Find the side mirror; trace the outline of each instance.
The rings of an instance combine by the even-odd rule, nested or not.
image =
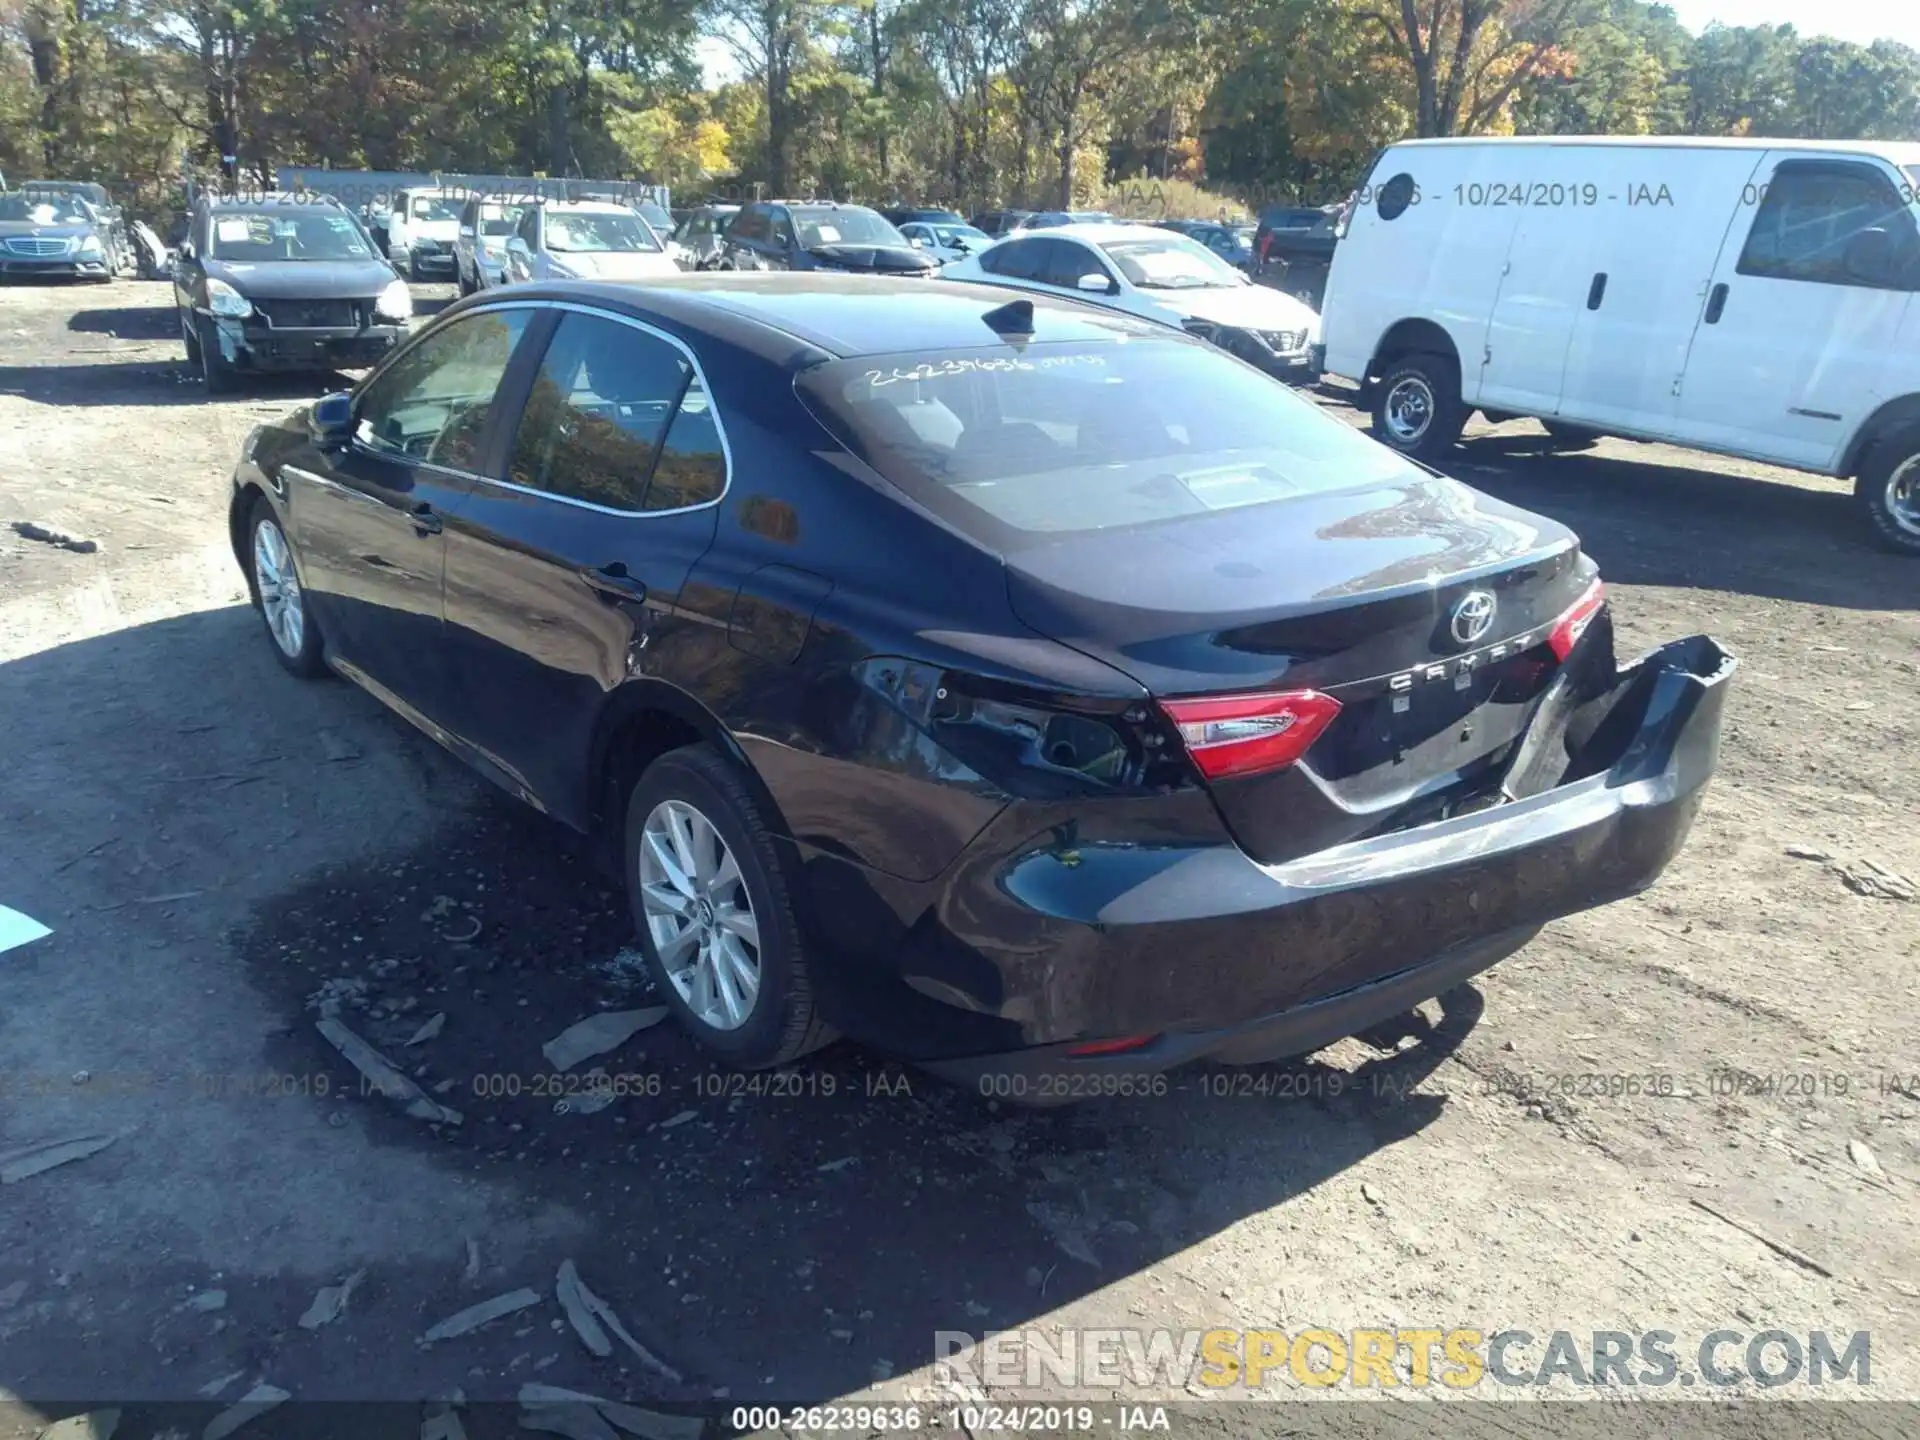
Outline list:
[[[1843,267],[1848,277],[1869,285],[1885,286],[1892,283],[1897,269],[1896,248],[1892,235],[1883,227],[1874,227],[1857,232],[1846,245],[1843,257]]]
[[[463,238],[470,239],[474,238],[476,232],[473,226],[460,226],[459,235]]]
[[[914,247],[924,249],[929,247],[929,243],[926,239],[917,237],[910,237],[909,243]]]
[[[1082,292],[1109,294],[1113,291],[1112,283],[1106,275],[1098,273],[1088,273],[1080,276],[1075,287]]]
[[[177,248],[176,253],[178,258],[187,261],[192,261],[195,257],[195,251],[192,242],[184,239]]]
[[[308,411],[308,426],[316,442],[323,445],[344,444],[350,436],[353,422],[352,397],[345,392],[328,394],[315,402]]]
[[[523,255],[528,254],[528,248],[525,241],[521,236],[515,235],[509,239],[506,249],[511,253]]]

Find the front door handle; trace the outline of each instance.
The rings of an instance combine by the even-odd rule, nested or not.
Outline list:
[[[1728,283],[1722,282],[1713,286],[1710,292],[1704,318],[1705,324],[1715,324],[1719,322],[1723,312],[1729,289]]]
[[[604,566],[585,570],[582,575],[587,584],[595,590],[603,601],[609,604],[634,603],[644,602],[648,589],[641,580],[629,574],[623,562],[615,561]]]
[[[423,537],[443,532],[443,522],[429,504],[423,502],[414,506],[410,513],[409,518],[417,535]]]
[[[1607,272],[1598,272],[1593,276],[1589,289],[1586,308],[1590,311],[1598,310],[1603,302],[1608,280]]]

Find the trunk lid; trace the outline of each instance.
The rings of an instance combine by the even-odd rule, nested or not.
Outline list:
[[[1595,573],[1566,528],[1437,476],[1416,474],[1379,485],[1301,495],[1282,501],[1145,526],[1084,532],[1006,554],[1011,604],[1027,625],[1124,671],[1160,699],[1311,688],[1339,699],[1342,711],[1299,761],[1287,769],[1209,782],[1234,837],[1253,857],[1268,863],[1498,801],[1501,772],[1558,664],[1546,641],[1553,622],[1578,600]]]

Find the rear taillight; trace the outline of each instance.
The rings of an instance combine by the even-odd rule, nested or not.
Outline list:
[[[1548,644],[1559,661],[1564,662],[1605,603],[1605,587],[1597,577],[1576,603],[1555,622],[1548,637]]]
[[[1161,708],[1173,720],[1190,755],[1206,778],[1217,779],[1283,768],[1296,762],[1341,711],[1340,702],[1322,692],[1308,691],[1233,695],[1193,699],[1161,700]]]

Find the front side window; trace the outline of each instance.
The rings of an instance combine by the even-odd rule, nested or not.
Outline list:
[[[1051,251],[1043,272],[1037,277],[1044,282],[1067,290],[1078,290],[1081,278],[1090,275],[1098,277],[1104,285],[1111,285],[1111,279],[1106,268],[1091,249],[1076,242],[1055,240],[1046,242]]]
[[[482,462],[481,446],[502,375],[533,311],[503,309],[464,316],[405,350],[362,391],[356,402],[355,441],[373,451],[406,456],[457,470],[476,471]]]
[[[486,237],[504,237],[514,233],[523,215],[523,207],[489,202],[482,205],[479,210],[479,232]]]
[[[693,372],[681,352],[653,335],[605,317],[567,311],[562,318],[544,358],[518,426],[511,459],[511,480],[528,489],[619,510],[641,511],[657,449]]]
[[[1016,351],[997,347],[832,361],[802,372],[798,392],[827,428],[901,490],[957,527],[996,548],[1018,548],[1064,534],[1156,524],[1345,488],[1421,483],[1422,471],[1275,381],[1209,346],[1137,336],[1124,343],[1035,343]]]
[[[540,212],[536,209],[529,208],[518,220],[515,233],[517,238],[521,239],[530,250],[537,248],[537,238]]]
[[[737,214],[729,232],[732,238],[747,241],[762,239],[768,235],[767,211],[762,206],[750,206]]]
[[[1912,213],[1885,177],[1869,165],[1824,162],[1785,162],[1777,167],[1758,208],[1737,267],[1739,274],[1818,283],[1872,285],[1849,265],[1849,251],[1866,231],[1881,230],[1888,236],[1883,248],[1893,263],[1888,273],[1913,275],[1920,243]]]
[[[210,216],[208,256],[219,260],[254,262],[318,262],[369,259],[374,256],[361,230],[347,213],[307,206],[287,206],[283,212],[215,212]]]
[[[1047,248],[1051,242],[1036,240],[1002,242],[981,257],[980,263],[983,270],[1010,278],[1031,280],[1036,279]]]

